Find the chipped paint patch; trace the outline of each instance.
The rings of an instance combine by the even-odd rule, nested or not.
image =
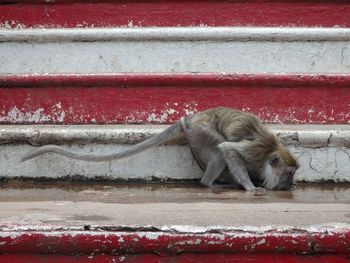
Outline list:
[[[12,29],[17,30],[26,29],[27,27],[27,26],[17,21],[13,20],[6,20],[8,21],[4,21],[0,23],[0,29]]]
[[[174,114],[178,115],[179,112],[177,110],[170,108],[171,109],[166,109],[162,110],[160,114],[155,113],[155,109],[154,112],[150,114],[147,118],[147,122],[152,123],[165,123],[169,122],[169,121]],[[135,119],[135,116],[134,118],[131,119]],[[140,118],[139,115],[138,118]]]
[[[160,232],[161,233],[155,232],[143,232],[145,233],[141,233],[139,234],[140,238],[145,238],[149,240],[156,240],[161,236],[164,234]]]
[[[164,226],[160,229],[163,231],[172,231],[184,233],[204,233],[208,231],[209,230],[208,227],[195,226],[183,225],[174,225],[170,226]]]
[[[14,107],[6,114],[2,114],[6,116],[4,116],[0,117],[0,121],[5,122],[21,123],[28,122],[32,122],[37,123],[42,122],[46,122],[50,120],[50,117],[44,114],[44,110],[43,108],[39,108],[36,110],[32,112],[24,112],[20,110],[16,107]]]
[[[39,108],[30,111],[22,109],[21,110],[14,106],[6,113],[4,109],[0,114],[0,122],[7,123],[41,123],[54,122],[63,123],[64,121],[65,113],[62,109],[61,103],[59,102],[51,107],[51,114],[45,114],[45,108]]]
[[[198,103],[196,102],[192,102],[190,103],[184,103],[183,105],[186,116],[188,116],[198,112],[199,111],[196,107],[198,106]]]
[[[255,244],[257,245],[261,245],[266,243],[266,241],[267,240],[263,239],[259,241]]]

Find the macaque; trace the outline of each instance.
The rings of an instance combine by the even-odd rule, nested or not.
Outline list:
[[[294,174],[298,168],[298,162],[286,147],[282,145],[278,137],[268,130],[255,115],[228,108],[221,107],[211,109],[181,118],[179,122],[172,125],[164,131],[121,152],[109,154],[84,154],[73,152],[59,146],[53,145],[43,146],[23,156],[22,161],[26,161],[44,153],[53,152],[73,159],[98,162],[116,160],[131,156],[151,148],[185,136],[194,158],[204,173],[200,184],[209,187],[214,187],[220,178],[228,179],[233,184],[241,186],[244,190],[264,193],[265,189],[276,190],[289,190],[293,185]]]

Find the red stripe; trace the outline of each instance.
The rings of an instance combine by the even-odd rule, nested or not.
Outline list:
[[[159,86],[170,87],[175,85],[186,86],[211,86],[215,85],[222,86],[229,86],[236,85],[253,87],[254,86],[278,86],[291,87],[295,86],[312,87],[324,86],[325,87],[348,87],[350,84],[350,74],[344,74],[321,75],[313,74],[237,74],[215,73],[173,73],[169,74],[159,73],[148,73],[134,74],[123,73],[121,74],[60,74],[30,75],[26,74],[22,75],[0,75],[0,87],[37,87],[50,85],[51,86],[63,86],[67,87],[78,86],[93,86],[98,87],[109,86],[113,86],[117,87],[122,86],[128,87],[151,86]]]
[[[331,27],[335,26],[350,27],[350,20],[348,15],[350,11],[350,2],[345,0],[323,1],[313,1],[309,0],[299,1],[290,0],[278,1],[262,0],[240,1],[123,1],[78,1],[58,0],[48,4],[45,0],[19,1],[3,1],[5,3],[18,3],[0,6],[0,14],[1,24],[6,24],[12,27],[20,26],[29,27],[43,26],[48,27],[104,27],[133,25],[134,26],[198,26],[203,25],[212,26],[316,26]]]
[[[342,231],[334,233],[312,233],[304,231],[278,232],[273,231],[259,234],[241,232],[225,234],[175,234],[164,232],[123,232],[97,233],[93,234],[89,233],[59,232],[47,233],[24,231],[9,234],[3,233],[0,236],[0,254],[7,253],[50,254],[55,253],[71,255],[83,254],[88,255],[95,252],[99,254],[116,254],[132,252],[135,253],[152,253],[156,252],[170,254],[185,253],[246,253],[250,254],[257,253],[310,254],[331,254],[348,255],[350,244],[350,232],[346,231]]]
[[[68,75],[20,76],[1,76],[0,81],[0,123],[55,123],[62,124],[115,123],[172,123],[178,120],[181,116],[214,107],[225,106],[252,112],[256,114],[266,122],[277,123],[350,123],[350,75],[254,75],[210,74],[178,74],[116,75]]]
[[[229,263],[248,263],[252,262],[271,263],[333,263],[344,263],[349,261],[344,255],[311,255],[271,254],[208,254],[186,253],[176,255],[152,254],[144,254],[134,255],[130,254],[120,255],[99,255],[93,254],[86,256],[70,256],[64,255],[44,254],[40,255],[34,254],[20,254],[14,254],[0,255],[0,263],[16,262],[17,263],[75,263],[79,262],[100,263],[117,263],[121,262],[128,263],[137,263],[141,262],[146,263],[150,262],[155,263],[186,263],[191,262],[214,263],[220,263],[224,262]]]

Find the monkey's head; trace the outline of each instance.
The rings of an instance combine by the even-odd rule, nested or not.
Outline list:
[[[279,146],[278,148],[269,155],[264,167],[263,175],[264,179],[263,185],[266,189],[283,190],[290,190],[294,183],[294,175],[299,166],[297,161],[295,157],[283,146]]]

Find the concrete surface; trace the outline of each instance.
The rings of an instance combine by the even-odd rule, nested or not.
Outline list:
[[[0,144],[21,144],[23,143],[33,145],[58,144],[88,144],[92,143],[111,144],[135,144],[165,130],[169,125],[134,125],[129,124],[125,125],[0,125]],[[347,147],[350,146],[350,125],[335,125],[303,124],[290,125],[280,124],[267,124],[268,128],[281,137],[286,144],[292,144],[304,147],[316,148],[323,147],[343,146]],[[184,143],[181,140],[174,143]]]
[[[200,179],[202,173],[193,159],[187,145],[181,145],[184,141],[179,140],[169,145],[154,148],[129,158],[116,161],[97,163],[72,160],[53,154],[45,154],[27,162],[20,162],[21,157],[35,147],[30,145],[59,144],[78,152],[97,153],[118,152],[163,130],[168,126],[150,125],[103,125],[59,126],[37,125],[5,125],[0,127],[0,140],[1,144],[0,159],[0,178],[7,178],[25,177],[30,178],[46,178],[50,179],[66,177],[86,179],[127,180],[149,180],[157,178],[162,180],[175,179]],[[350,129],[348,125],[270,125],[271,129],[281,137],[300,162],[300,167],[296,175],[296,181],[317,182],[321,181],[350,182],[349,172],[350,168]]]
[[[208,26],[202,27],[165,27],[103,28],[31,28],[25,29],[7,30],[3,28],[0,32],[1,42],[22,42],[26,41],[33,42],[55,42],[92,41],[188,41],[262,41],[275,42],[279,41],[284,42],[307,41],[346,41],[350,40],[350,29],[346,28],[308,27],[220,27],[212,27]]]
[[[100,184],[54,183],[46,183],[15,181],[1,184],[0,193],[0,225],[35,225],[43,227],[46,225],[55,226],[63,225],[69,227],[87,225],[123,225],[127,226],[148,225],[159,227],[174,225],[185,225],[202,227],[215,226],[227,227],[232,226],[291,226],[304,227],[328,224],[350,224],[350,188],[346,185],[324,185],[320,186],[306,185],[300,185],[296,190],[289,192],[281,191],[269,192],[264,196],[260,197],[237,189],[209,189],[191,184],[177,184],[173,185],[155,184]]]
[[[276,73],[348,73],[350,68],[350,36],[349,29],[339,28],[229,28],[194,27],[196,28],[155,28],[83,29],[42,29],[0,30],[1,41],[0,46],[0,74],[39,73],[86,73],[147,72],[197,72]]]

